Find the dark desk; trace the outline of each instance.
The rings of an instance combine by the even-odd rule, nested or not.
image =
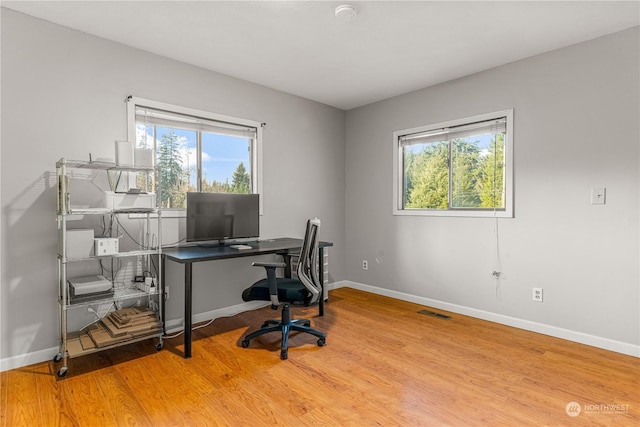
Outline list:
[[[164,276],[166,259],[185,265],[185,278],[184,285],[185,289],[184,314],[184,358],[190,358],[192,354],[191,348],[192,340],[192,263],[197,262],[210,261],[267,254],[276,254],[283,255],[287,264],[285,275],[290,276],[291,270],[288,255],[290,251],[301,249],[303,239],[283,238],[245,242],[241,244],[250,245],[253,249],[234,249],[227,245],[207,246],[187,246],[163,249],[162,254],[162,271]],[[334,245],[330,242],[319,242],[319,275],[321,282],[324,276],[323,265],[324,248]],[[324,315],[324,288],[319,303],[319,312],[320,316]],[[162,281],[164,287],[165,282],[163,276]],[[252,285],[248,283],[247,287]]]

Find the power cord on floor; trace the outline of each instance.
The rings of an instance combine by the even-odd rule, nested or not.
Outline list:
[[[206,327],[212,324],[215,319],[212,319],[205,324],[204,324],[192,327],[191,331],[194,331],[198,329]],[[179,332],[173,335],[165,335],[164,334],[163,339],[170,339],[178,337],[184,333],[184,329]]]

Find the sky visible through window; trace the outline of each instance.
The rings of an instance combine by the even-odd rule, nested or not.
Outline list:
[[[227,179],[231,182],[233,174],[237,167],[242,162],[249,173],[251,166],[248,138],[208,133],[203,133],[202,140],[202,169],[203,178],[210,182],[214,180],[224,183]],[[156,129],[158,142],[164,133],[168,133],[172,130],[177,136],[182,163],[185,170],[192,169],[190,176],[191,183],[195,186],[196,180],[195,168],[197,164],[196,151],[196,131],[186,130],[158,126]],[[145,134],[144,125],[137,125],[138,139],[139,142]],[[153,141],[153,134],[147,133],[147,141]],[[151,132],[152,127],[148,125],[147,132]]]

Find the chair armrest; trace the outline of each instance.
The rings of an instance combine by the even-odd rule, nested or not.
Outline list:
[[[266,271],[267,275],[267,280],[271,302],[272,303],[271,308],[275,310],[280,304],[278,297],[278,293],[276,279],[276,268],[284,268],[286,265],[286,263],[278,262],[253,262],[252,266],[260,267],[264,267]]]

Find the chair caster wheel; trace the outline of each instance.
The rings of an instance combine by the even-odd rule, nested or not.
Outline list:
[[[53,362],[57,363],[61,361],[63,357],[62,354],[63,353],[59,353],[55,355],[53,359]]]
[[[61,367],[57,372],[57,376],[58,378],[62,378],[65,377],[68,371],[68,367]]]
[[[321,338],[317,340],[317,345],[321,347],[325,346],[326,342],[325,343],[325,339]]]
[[[281,360],[286,360],[288,357],[288,352],[286,351],[282,351],[280,355]]]
[[[159,351],[163,349],[163,343],[160,343],[156,344],[156,350]]]
[[[248,348],[249,346],[249,341],[245,340],[244,339],[241,343],[242,347],[244,348]]]

